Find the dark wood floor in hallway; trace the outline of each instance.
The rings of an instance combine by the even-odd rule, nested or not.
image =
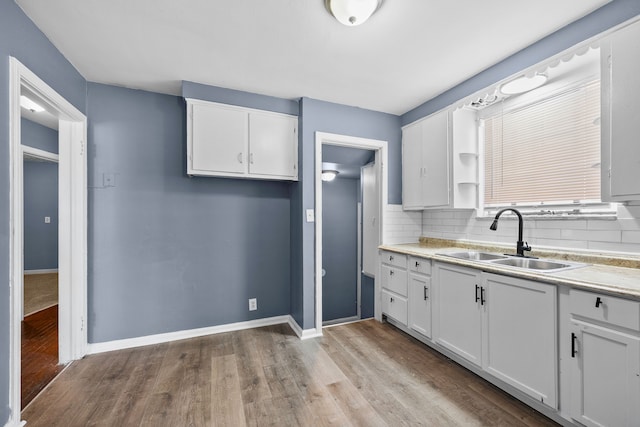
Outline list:
[[[325,329],[323,338],[300,341],[285,324],[88,356],[74,363],[59,376],[22,414],[30,427],[59,425],[70,426],[100,425],[109,426],[257,426],[262,425],[285,426],[397,426],[406,425],[447,426],[549,426],[555,423],[463,368],[389,325],[370,320]]]
[[[22,408],[29,404],[44,387],[62,370],[63,366],[58,365],[58,305],[47,308],[25,317],[22,323],[21,360],[21,396]]]

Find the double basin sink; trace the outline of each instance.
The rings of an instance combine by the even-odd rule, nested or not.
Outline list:
[[[441,253],[437,254],[460,259],[488,263],[501,266],[512,267],[524,270],[552,273],[586,266],[587,264],[564,261],[560,261],[541,259],[502,255],[491,253],[472,251],[467,251],[463,252]]]

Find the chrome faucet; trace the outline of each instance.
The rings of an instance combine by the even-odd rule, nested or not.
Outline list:
[[[506,211],[511,211],[515,213],[518,217],[519,223],[518,235],[517,248],[517,252],[516,256],[525,257],[524,251],[531,251],[531,247],[525,242],[523,242],[523,218],[521,214],[517,209],[510,208],[506,208],[497,212],[493,222],[489,228],[494,231],[497,230],[498,222],[499,217]]]

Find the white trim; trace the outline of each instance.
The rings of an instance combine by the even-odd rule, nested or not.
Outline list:
[[[57,269],[40,269],[28,270],[24,270],[24,275],[33,275],[44,274],[57,273],[59,269],[55,268]]]
[[[357,297],[356,302],[357,306],[356,315],[357,319],[361,319],[361,289],[362,283],[361,277],[363,273],[362,252],[362,241],[363,219],[363,203],[359,202],[357,204],[357,276],[356,280],[357,292]],[[362,186],[362,178],[360,181],[360,194],[363,195]],[[361,178],[362,176],[362,168],[361,170]]]
[[[27,89],[38,96],[52,111],[56,111],[60,121],[59,140],[60,153],[58,157],[59,163],[59,314],[59,361],[63,363],[84,356],[86,349],[86,329],[83,322],[86,318],[87,258],[87,211],[86,207],[87,177],[85,146],[88,119],[82,113],[16,59],[10,56],[10,94],[9,99],[10,125],[10,234],[10,353],[9,400],[10,418],[7,425],[20,425],[21,351],[21,326],[23,295],[23,158],[25,150],[21,143],[21,113],[19,101],[22,88]],[[44,157],[51,157],[50,153]]]
[[[388,154],[387,141],[378,140],[321,132],[315,132],[315,139],[315,324],[316,336],[322,336],[322,182],[321,178],[322,164],[322,144],[371,150],[375,150],[375,164],[379,206],[379,239],[382,240],[384,235],[384,215],[387,204],[388,194],[388,175],[387,166]],[[379,297],[379,281],[374,280],[375,285],[374,298],[374,309],[376,319],[381,320],[381,311]],[[385,243],[380,240],[380,244]]]
[[[268,326],[279,324],[289,323],[290,315],[279,316],[254,320],[233,323],[209,327],[165,333],[99,343],[92,343],[88,344],[88,354],[94,354],[143,346],[152,345],[216,334]]]
[[[26,154],[39,159],[57,163],[59,162],[59,154],[54,153],[43,150],[25,145],[21,145],[23,156]]]
[[[353,316],[335,319],[323,322],[323,328],[340,324],[352,323],[361,320],[361,316],[357,315]]]
[[[303,330],[292,316],[289,316],[288,324],[300,339],[304,340],[312,338],[321,337],[322,335],[322,328],[320,328],[320,332],[315,328]]]

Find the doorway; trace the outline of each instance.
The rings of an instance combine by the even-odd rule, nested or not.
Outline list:
[[[10,424],[18,425],[20,421],[21,395],[22,323],[24,312],[25,234],[25,171],[24,156],[46,161],[58,160],[57,186],[58,282],[58,363],[63,364],[82,357],[86,352],[87,337],[85,323],[86,316],[87,222],[87,196],[86,143],[87,121],[84,115],[16,59],[10,57],[10,187],[11,191],[10,224],[11,233],[10,244],[10,297],[11,301],[10,326],[10,386],[9,405],[11,412]],[[23,147],[23,116],[37,123],[37,113],[46,112],[57,127],[57,154],[40,147]],[[32,104],[25,104],[25,96]],[[53,215],[46,215],[51,222]]]
[[[374,199],[373,220],[366,231],[367,235],[366,240],[363,234],[355,237],[356,245],[360,245],[360,253],[351,259],[360,259],[365,262],[348,262],[355,270],[355,280],[365,277],[360,273],[363,269],[362,264],[371,265],[369,258],[377,253],[377,247],[383,234],[383,208],[386,204],[387,198],[387,172],[385,166],[387,158],[387,142],[363,138],[317,132],[316,136],[315,165],[315,191],[316,223],[315,230],[316,254],[315,265],[316,333],[320,336],[322,329],[324,312],[323,307],[323,301],[330,301],[323,296],[324,280],[323,275],[324,257],[324,201],[322,176],[323,160],[325,160],[325,168],[329,167],[332,159],[330,154],[333,150],[337,154],[335,159],[344,163],[346,158],[345,153],[352,149],[354,153],[367,157],[357,167],[360,184],[351,185],[357,189],[360,185],[360,198],[364,192],[362,184],[362,167],[366,164],[371,165],[369,177],[374,176],[376,184],[373,191]],[[327,324],[337,321],[354,320],[362,316],[359,309],[353,316],[341,317],[330,320]],[[356,218],[355,230],[364,228],[357,223],[364,224],[362,209],[356,208],[356,212],[361,212]],[[360,288],[359,283],[356,287],[356,301],[351,307],[362,301],[362,295],[357,292]],[[373,304],[375,313],[375,307],[379,306],[379,302],[374,299]],[[327,254],[326,258],[329,260],[334,256]],[[365,239],[369,248],[362,245]],[[323,150],[328,154],[323,159]],[[352,217],[353,209],[347,214]],[[342,313],[354,313],[346,310]],[[375,293],[372,287],[372,298]],[[372,239],[371,234],[376,235]],[[339,257],[337,263],[341,263]],[[353,271],[347,274],[353,275]],[[324,269],[325,274],[329,273]]]

